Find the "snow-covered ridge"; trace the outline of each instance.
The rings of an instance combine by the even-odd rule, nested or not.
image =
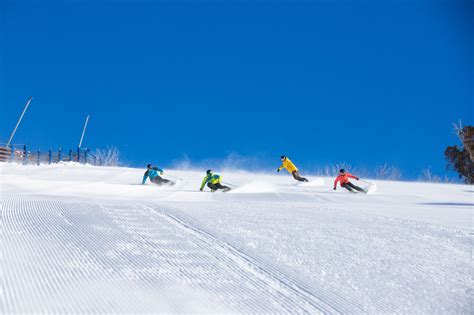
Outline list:
[[[164,170],[168,174],[185,179],[172,187],[158,187],[152,184],[140,185],[144,170],[128,168],[106,168],[69,164],[36,167],[0,163],[2,280],[0,312],[189,312],[292,313],[299,312],[318,313],[470,313],[473,296],[472,259],[472,236],[473,188],[464,185],[388,182],[376,182],[377,190],[369,195],[350,194],[343,190],[331,191],[333,178],[311,178],[311,183],[299,185],[287,174],[257,174],[240,171],[222,171],[223,180],[240,187],[228,193],[198,192],[204,171],[182,170]]]

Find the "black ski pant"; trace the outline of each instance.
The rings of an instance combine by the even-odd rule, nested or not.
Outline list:
[[[163,177],[157,176],[154,178],[149,180],[153,183],[160,186],[166,184],[170,182],[170,180],[162,178]]]
[[[309,181],[305,178],[301,177],[301,176],[298,171],[293,171],[292,174],[295,180],[303,182],[307,182]]]
[[[213,184],[209,182],[207,185],[212,191],[214,191],[220,189],[224,189],[226,190],[231,189],[229,187],[225,186],[220,183],[217,183]]]
[[[343,187],[352,192],[354,191],[352,190],[356,190],[361,192],[365,192],[365,190],[355,185],[350,182],[343,184],[340,185]]]

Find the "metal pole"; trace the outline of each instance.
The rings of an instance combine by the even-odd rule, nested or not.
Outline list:
[[[82,134],[78,147],[80,148],[82,144],[85,133],[87,126],[90,115],[88,115],[86,119]]]
[[[30,103],[33,98],[34,97],[30,97],[26,104],[26,105],[18,121],[14,130],[11,135],[9,140],[6,146],[9,147],[10,144],[14,136],[21,121]]]
[[[29,156],[28,155],[27,147],[28,146],[24,145],[24,158],[23,162],[25,165],[28,164],[28,160]]]
[[[85,152],[84,159],[85,159],[84,164],[87,164],[88,154],[90,150],[88,149],[87,148]]]

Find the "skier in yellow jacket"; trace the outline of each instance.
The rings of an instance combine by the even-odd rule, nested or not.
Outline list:
[[[291,174],[292,174],[295,180],[303,182],[308,182],[308,179],[301,177],[301,175],[299,173],[297,168],[290,159],[285,156],[281,156],[282,164],[277,170],[278,172],[284,168]]]

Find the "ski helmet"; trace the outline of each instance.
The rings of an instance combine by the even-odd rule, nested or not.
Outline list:
[[[152,166],[153,165],[149,164],[148,163],[147,168],[151,168]]]
[[[211,171],[210,169],[206,171],[206,174],[211,175],[212,173],[212,169]]]
[[[345,173],[345,170],[344,169],[340,169],[340,173]]]

